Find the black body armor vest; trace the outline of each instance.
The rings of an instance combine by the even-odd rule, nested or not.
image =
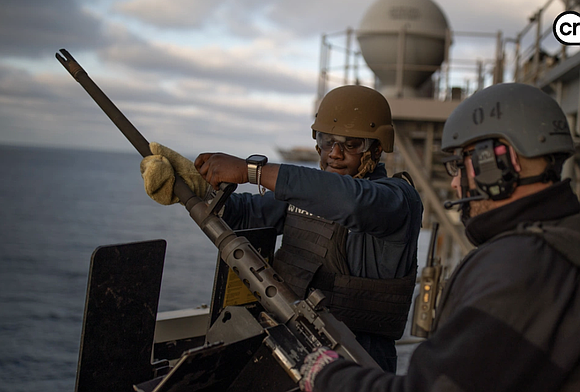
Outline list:
[[[397,340],[402,336],[410,307],[416,278],[416,266],[404,278],[384,279],[374,279],[351,276],[348,267],[346,253],[346,240],[348,232],[344,226],[313,215],[291,205],[288,209],[281,246],[275,256],[273,266],[299,297],[305,298],[311,289],[320,289],[326,297],[323,303],[337,319],[344,322],[351,330],[382,335]]]

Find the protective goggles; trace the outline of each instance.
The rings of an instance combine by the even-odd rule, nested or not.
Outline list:
[[[465,167],[464,161],[466,157],[473,155],[474,149],[469,151],[462,151],[458,152],[458,154],[447,157],[443,159],[443,163],[446,170],[449,176],[454,177],[459,175],[461,169]]]
[[[329,134],[316,131],[316,139],[317,145],[323,152],[330,152],[337,144],[342,152],[353,155],[356,154],[360,154],[368,151],[372,144],[377,139],[348,137]]]

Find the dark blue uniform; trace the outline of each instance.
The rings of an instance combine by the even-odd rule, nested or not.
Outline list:
[[[305,167],[281,164],[274,192],[268,192],[263,196],[246,193],[232,195],[225,208],[223,218],[234,230],[262,227],[274,227],[279,235],[283,233],[289,205],[294,211],[301,210],[344,226],[348,231],[346,238],[346,260],[350,276],[375,279],[389,279],[405,277],[417,267],[417,241],[421,225],[423,207],[418,192],[405,180],[398,178],[389,178],[382,163],[363,180]],[[382,366],[392,370],[396,362],[396,353],[393,339],[387,339],[379,334],[354,331],[361,343]],[[384,365],[390,361],[391,366]]]

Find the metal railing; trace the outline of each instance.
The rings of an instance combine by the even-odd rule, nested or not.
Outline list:
[[[398,36],[398,55],[395,62],[382,64],[378,63],[373,64],[374,69],[391,70],[396,71],[396,86],[399,98],[404,96],[403,87],[404,73],[410,71],[432,72],[433,99],[444,100],[452,99],[454,89],[460,88],[467,95],[490,84],[501,82],[503,78],[503,41],[501,32],[488,33],[484,32],[463,32],[446,30],[444,47],[443,62],[439,65],[412,64],[405,61],[405,54],[406,40],[410,34],[415,37],[419,35],[408,33],[403,29]],[[362,57],[361,49],[353,38],[360,32],[349,27],[347,30],[330,34],[324,34],[321,39],[320,65],[317,94],[319,100],[331,89],[339,85],[350,84],[361,84],[378,88],[381,82],[367,65]],[[477,38],[487,40],[495,46],[484,55],[473,58],[452,58],[452,43],[466,39]],[[371,33],[365,30],[364,35],[388,35],[380,32]]]
[[[558,2],[548,1],[528,18],[528,24],[514,37],[504,37],[502,31],[490,32],[458,31],[446,30],[444,61],[439,65],[428,65],[410,64],[405,61],[405,41],[410,33],[402,29],[398,35],[398,54],[396,62],[387,64],[373,64],[376,68],[397,70],[397,93],[402,96],[402,82],[406,71],[421,71],[432,72],[433,92],[432,99],[447,100],[452,98],[454,89],[460,89],[464,97],[493,84],[505,81],[513,81],[530,84],[535,84],[543,74],[557,63],[566,59],[572,52],[580,49],[560,44],[552,35],[552,25],[554,16],[567,10],[580,10],[580,0],[562,0]],[[362,31],[348,28],[346,30],[322,35],[321,44],[319,81],[317,95],[320,100],[331,87],[346,84],[362,84],[377,88],[380,82],[363,60],[361,50],[354,38]],[[470,57],[462,57],[461,48],[463,41],[487,50]],[[365,29],[364,34],[388,34],[379,32],[373,33]],[[474,39],[481,39],[478,44]],[[455,48],[459,49],[456,57]]]

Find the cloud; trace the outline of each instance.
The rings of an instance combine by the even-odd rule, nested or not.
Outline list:
[[[308,128],[312,115],[309,105],[304,105],[302,97],[297,97],[294,101],[274,96],[270,98],[250,93],[243,89],[223,87],[216,89],[211,83],[198,81],[194,79],[181,79],[175,83],[163,84],[151,84],[145,79],[124,79],[115,74],[114,78],[102,77],[94,80],[105,93],[140,131],[151,141],[159,141],[178,148],[185,153],[194,154],[203,151],[221,150],[243,155],[262,150],[274,157],[273,145],[280,142],[288,144],[288,140],[308,139]],[[132,150],[131,146],[82,88],[63,70],[62,75],[41,74],[37,75],[12,67],[0,65],[0,117],[2,121],[2,143],[21,143],[24,139],[29,144],[92,148],[112,150]]]
[[[267,0],[217,0],[213,1],[197,0],[166,0],[162,2],[155,0],[133,0],[114,5],[113,10],[157,28],[187,30],[209,27],[221,30],[247,38],[257,37],[266,33],[289,31],[295,37],[318,37],[321,33],[339,31],[356,24],[372,0],[322,0],[314,2],[307,0],[283,0],[274,2]]]
[[[107,34],[114,43],[98,50],[99,57],[109,65],[123,66],[126,70],[153,75],[157,78],[165,78],[172,80],[183,78],[190,78],[208,81],[218,85],[238,86],[247,90],[266,91],[289,94],[313,94],[317,74],[313,70],[307,71],[294,67],[283,59],[289,52],[283,48],[276,48],[274,43],[268,40],[256,40],[244,45],[225,47],[214,44],[195,48],[190,48],[164,42],[144,40],[120,26],[110,28]],[[268,53],[275,53],[269,59]]]
[[[114,5],[115,10],[142,22],[159,28],[188,30],[209,27],[251,38],[265,33],[290,34],[294,37],[318,37],[322,34],[343,31],[348,27],[357,28],[364,14],[374,1],[370,0],[320,0],[313,2],[309,0],[281,0],[273,2],[268,0],[218,0],[209,2],[202,0],[132,0]],[[436,4],[441,8],[452,23],[452,29],[467,31],[484,31],[491,32],[502,30],[508,35],[513,35],[527,23],[526,18],[543,5],[546,0],[511,0],[507,2],[500,0],[490,0],[486,2],[470,1],[467,5],[464,0],[435,0]]]
[[[102,24],[97,18],[81,8],[80,4],[74,0],[3,0],[0,15],[0,53],[5,57],[37,58],[54,52],[56,48],[62,47],[87,50],[105,46],[109,43],[100,33]]]
[[[365,11],[374,1],[370,0],[338,0],[332,1],[328,0],[322,1],[298,0],[284,0],[276,2],[270,9],[267,16],[276,24],[294,32],[300,36],[319,36],[324,33],[332,33],[345,30],[349,27],[356,29]]]
[[[63,47],[69,50],[105,92],[146,137],[178,148],[185,153],[222,149],[242,156],[258,152],[275,155],[273,146],[312,145],[309,129],[312,119],[317,84],[321,37],[323,33],[344,32],[347,27],[357,28],[365,12],[375,0],[320,0],[315,2],[303,0],[95,0],[5,0],[0,15],[0,142],[131,150],[130,145],[86,93],[54,59],[54,52]],[[490,0],[484,3],[458,0],[437,0],[454,30],[465,31],[495,32],[500,29],[508,36],[524,27],[533,8],[544,4],[545,0]],[[482,39],[459,39],[452,54],[457,58],[482,55]],[[342,55],[339,41],[332,58],[340,63]],[[495,37],[490,37],[486,45],[492,57],[495,45]]]
[[[114,10],[128,16],[136,18],[145,23],[150,24],[159,28],[178,29],[191,29],[201,27],[209,21],[217,8],[227,0],[214,0],[210,1],[202,0],[167,0],[163,1],[153,0],[130,0],[130,1],[119,3],[112,5]]]

